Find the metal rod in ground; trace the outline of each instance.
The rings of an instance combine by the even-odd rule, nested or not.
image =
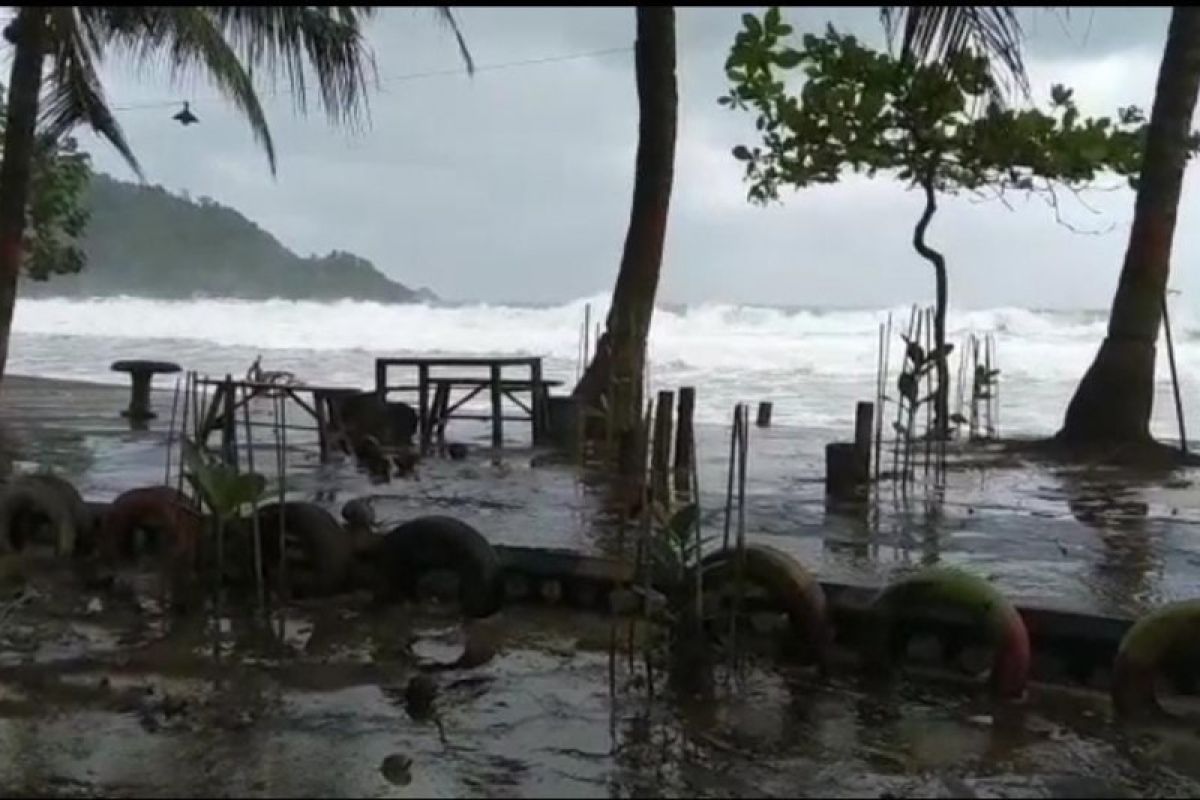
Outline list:
[[[998,439],[1000,435],[1000,391],[999,368],[997,343],[993,334],[989,334],[992,346],[992,364],[993,368],[996,372],[995,384],[993,388],[993,402],[994,406],[993,423],[994,436]]]
[[[266,613],[265,583],[259,513],[258,497],[252,497],[251,502],[251,526],[253,557],[253,563],[259,611]],[[255,469],[253,452],[254,446],[250,421],[250,394],[248,389],[245,393],[245,401],[242,406],[244,419],[247,454],[247,471],[253,475]]]
[[[883,323],[879,325],[879,343],[877,357],[876,389],[875,404],[876,415],[874,421],[875,436],[872,471],[874,482],[878,483],[880,472],[880,459],[881,445],[880,440],[882,432],[882,420],[884,411],[883,398],[884,394],[883,383],[883,367],[885,340],[885,331]]]
[[[631,616],[628,637],[628,667],[631,675],[636,671],[635,630],[639,616],[644,620],[646,616],[650,584],[650,571],[647,567],[651,513],[647,471],[648,441],[652,425],[653,402],[648,403],[637,434],[640,447],[637,473],[639,482],[640,498],[640,514],[638,520],[638,532],[636,544],[635,579],[642,590],[642,599],[639,615]]]
[[[936,370],[937,362],[934,358],[932,368],[926,370],[926,425],[924,449],[924,475],[927,481],[931,465],[932,445],[935,428],[940,427],[940,422],[936,420],[934,414],[937,403],[935,396],[940,396],[941,391],[940,380],[940,371]],[[933,330],[933,309],[926,309],[926,354],[932,353],[937,345],[934,341]]]
[[[287,590],[286,559],[286,532],[285,521],[287,515],[285,511],[287,471],[286,466],[286,409],[284,396],[281,394],[276,397],[276,409],[275,418],[279,425],[276,433],[278,474],[278,501],[280,505],[278,539],[278,583],[280,595],[284,596]]]
[[[682,496],[698,495],[698,487],[692,481],[694,477],[694,427],[695,387],[684,386],[679,389],[674,462],[674,479],[676,492]]]
[[[741,421],[740,409],[742,405],[738,404],[734,406],[729,455],[727,463],[727,485],[723,539],[723,550],[728,550],[732,525],[733,503],[737,446]]]
[[[180,467],[178,471],[176,482],[176,491],[182,496],[185,470],[182,448],[186,445],[188,438],[187,434],[189,417],[189,407],[193,389],[194,372],[190,371],[185,373],[183,395],[183,411],[179,421],[180,457]]]
[[[888,393],[888,382],[890,375],[890,347],[893,334],[893,314],[889,311],[887,318],[884,346],[883,373],[881,382],[882,390],[881,404],[878,411],[879,415],[880,425],[878,437],[879,441],[877,448],[877,459],[882,462],[882,454],[883,425],[885,416]],[[879,469],[882,477],[882,466],[880,462]]]
[[[590,342],[591,324],[590,319],[591,303],[585,304],[584,334],[584,350],[583,354],[584,370],[590,361],[591,353],[591,340]]]
[[[742,414],[741,437],[739,442],[737,550],[735,560],[735,591],[731,616],[730,634],[731,650],[736,670],[739,663],[738,653],[737,620],[741,608],[744,591],[745,569],[745,493],[748,455],[749,429],[748,406],[742,405],[741,410]]]
[[[695,594],[694,599],[695,605],[694,612],[697,625],[702,624],[703,608],[702,596],[703,590],[702,571],[700,567],[703,556],[703,541],[700,509],[701,511],[700,483],[698,473],[698,460],[696,456],[696,441],[693,429],[689,434],[687,446],[690,453],[691,479],[695,509],[694,519],[695,523],[694,558]]]
[[[170,480],[172,447],[175,436],[175,427],[181,388],[180,385],[180,380],[177,376],[175,383],[171,413],[167,436],[165,460],[164,482],[164,486],[169,486]]]

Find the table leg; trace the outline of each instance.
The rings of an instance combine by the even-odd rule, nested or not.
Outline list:
[[[422,363],[418,368],[419,379],[418,381],[419,429],[420,447],[423,454],[428,451],[430,423],[428,386],[429,378],[429,367]]]
[[[502,445],[502,416],[501,369],[499,365],[493,364],[490,368],[492,417],[492,443],[494,448],[499,449]]]
[[[540,361],[533,361],[530,366],[531,382],[531,435],[533,444],[537,445],[542,442],[545,425],[545,414],[546,406],[542,381],[542,366]]]
[[[320,463],[327,463],[329,451],[327,412],[326,411],[327,397],[321,392],[312,392],[314,413],[316,421]]]

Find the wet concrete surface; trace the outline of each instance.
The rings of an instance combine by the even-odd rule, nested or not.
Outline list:
[[[774,428],[752,430],[747,487],[746,529],[749,537],[790,551],[823,578],[879,586],[896,573],[935,563],[963,566],[987,576],[1020,601],[1085,612],[1134,616],[1157,604],[1200,596],[1200,495],[1195,468],[1151,474],[1049,464],[980,445],[954,456],[943,503],[928,504],[919,488],[905,497],[890,483],[883,484],[873,512],[854,516],[827,512],[822,491],[824,442],[847,438],[854,420],[847,418],[845,430]],[[430,513],[447,513],[471,522],[495,543],[560,547],[591,553],[615,553],[622,546],[605,481],[528,445],[527,429],[510,424],[504,452],[491,454],[484,427],[453,422],[448,435],[470,447],[466,461],[434,456],[422,461],[415,477],[375,486],[347,460],[320,464],[312,432],[289,432],[287,478],[290,498],[316,500],[336,511],[350,497],[371,496],[378,516],[387,524]],[[118,412],[128,401],[128,391],[118,387],[12,378],[0,390],[0,435],[15,472],[51,468],[72,479],[87,499],[108,500],[127,489],[164,481],[172,393],[158,390],[153,401],[161,416],[144,431],[131,431]],[[701,500],[707,535],[723,535],[729,428],[698,426]],[[255,429],[255,467],[275,480],[275,441],[269,428]],[[255,401],[255,421],[271,422],[271,402]],[[294,405],[287,411],[289,422],[309,424]],[[170,480],[177,480],[176,446]]]

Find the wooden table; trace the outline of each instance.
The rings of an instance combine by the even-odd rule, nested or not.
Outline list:
[[[415,357],[411,358],[380,358],[376,360],[376,391],[384,401],[391,392],[408,392],[416,394],[422,450],[427,449],[435,430],[441,435],[449,418],[491,420],[492,446],[499,449],[503,441],[503,422],[507,420],[530,421],[534,444],[543,439],[547,424],[545,399],[549,386],[559,383],[542,380],[542,357]],[[485,390],[490,394],[491,413],[485,416],[456,413],[460,407]],[[416,370],[416,383],[389,384],[389,372],[395,369]],[[506,397],[525,412],[524,416],[504,417],[501,400]],[[451,393],[456,388],[466,389],[467,395],[452,402]],[[457,370],[453,375],[432,375],[432,370]],[[486,371],[486,376],[461,374],[463,370]],[[528,406],[517,397],[526,391],[530,396]]]
[[[254,399],[260,397],[283,397],[294,402],[314,420],[315,428],[287,424],[288,429],[301,430],[316,430],[321,461],[327,461],[331,441],[341,434],[342,426],[338,416],[336,399],[343,396],[361,393],[361,389],[296,383],[283,383],[204,378],[196,380],[199,385],[216,387],[216,391],[205,413],[201,429],[202,442],[206,442],[211,432],[223,428],[229,437],[236,437],[236,411]],[[250,423],[256,427],[264,423]],[[305,394],[312,400],[306,401]]]

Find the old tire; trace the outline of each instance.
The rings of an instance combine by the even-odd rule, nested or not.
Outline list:
[[[180,567],[194,567],[204,534],[204,520],[197,508],[177,490],[168,486],[151,486],[126,491],[114,500],[103,516],[97,534],[97,548],[102,558],[110,562],[134,560],[145,553],[138,552],[138,531],[148,534],[149,555],[166,560]]]
[[[0,496],[0,552],[21,551],[42,525],[49,523],[55,553],[60,556],[74,555],[88,541],[91,516],[78,493],[70,483],[54,475],[29,475],[18,477],[6,486]]]
[[[284,528],[286,554],[285,575],[289,591],[297,596],[316,597],[334,594],[344,588],[349,573],[353,552],[351,539],[331,514],[320,506],[305,502],[271,503],[259,509],[259,528],[265,573],[274,579],[279,571],[279,535],[281,516]]]
[[[826,665],[829,645],[832,641],[832,629],[828,619],[825,594],[819,582],[799,561],[782,551],[766,545],[749,544],[744,547],[743,576],[745,580],[766,590],[772,602],[787,612],[794,645],[800,646],[799,651],[823,669]],[[737,580],[737,550],[733,548],[712,553],[702,559],[701,564],[703,582],[706,592],[710,586]]]
[[[1170,667],[1190,669],[1196,666],[1200,625],[1200,599],[1169,604],[1149,613],[1136,622],[1123,637],[1115,660],[1111,692],[1114,711],[1123,719],[1142,717],[1164,717],[1168,715],[1159,703],[1155,690],[1155,679]]]
[[[894,649],[897,624],[913,606],[935,606],[954,609],[969,616],[974,623],[984,628],[994,647],[994,655],[989,677],[989,687],[996,697],[1007,700],[1021,699],[1025,693],[1030,663],[1030,642],[1023,619],[1009,600],[986,580],[967,572],[952,568],[935,567],[901,578],[882,590],[873,602],[872,608],[876,615],[875,626],[865,654],[868,663],[879,673],[889,674],[894,666]]]
[[[401,524],[384,536],[379,548],[380,590],[385,599],[400,596],[414,597],[419,577],[429,570],[455,571],[459,577],[460,605],[465,615],[475,618],[490,616],[500,609],[502,598],[501,566],[495,550],[477,530],[460,520],[443,516],[426,516]]]

